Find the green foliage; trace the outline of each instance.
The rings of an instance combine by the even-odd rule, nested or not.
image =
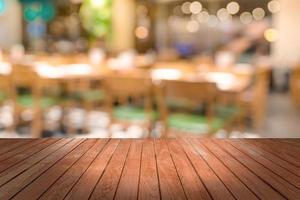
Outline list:
[[[80,15],[83,27],[89,33],[91,37],[96,38],[105,37],[109,35],[111,31],[112,5],[112,0],[84,0],[81,6],[80,11]]]

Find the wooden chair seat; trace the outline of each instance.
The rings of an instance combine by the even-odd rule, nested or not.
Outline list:
[[[137,121],[144,121],[148,119],[147,113],[145,111],[143,107],[131,106],[118,106],[113,109],[113,117],[118,120],[130,121],[134,122],[133,121],[139,122]],[[148,114],[151,116],[149,118],[153,121],[157,120],[159,115],[158,112],[154,111],[150,111],[152,112]]]
[[[100,102],[104,100],[105,98],[105,94],[103,90],[99,89],[95,90],[97,89],[89,90],[88,89],[85,91],[76,91],[70,92],[67,94],[63,96],[64,101],[66,102],[70,101],[75,102]]]
[[[169,80],[167,81],[163,81],[158,88],[158,99],[160,111],[165,130],[164,131],[164,136],[169,137],[174,131],[178,132],[178,138],[181,135],[187,135],[202,136],[204,135],[209,136],[215,133],[220,129],[224,129],[228,130],[241,111],[238,104],[230,100],[226,100],[219,95],[220,93],[214,83],[208,82],[193,82]],[[173,109],[172,105],[176,105],[178,109]]]
[[[231,104],[233,105],[216,105],[214,109],[215,110],[214,112],[217,117],[218,115],[218,117],[228,121],[232,120],[238,116],[243,112],[243,109],[239,106],[235,105]]]
[[[18,95],[17,100],[17,104],[22,107],[25,108],[32,108],[34,105],[34,96],[30,94],[25,94],[21,95]],[[58,98],[54,97],[41,96],[39,102],[39,107],[43,109],[47,109],[58,104],[60,102]]]

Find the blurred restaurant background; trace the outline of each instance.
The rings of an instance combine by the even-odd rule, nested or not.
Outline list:
[[[300,137],[300,0],[114,0],[0,0],[0,137],[80,137],[95,138],[202,137],[231,138]]]

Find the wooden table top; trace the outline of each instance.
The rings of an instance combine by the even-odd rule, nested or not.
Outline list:
[[[158,78],[154,74],[159,74],[160,78],[157,79],[171,79],[189,81],[189,82],[208,81],[216,83],[219,90],[224,92],[235,93],[240,93],[248,89],[252,82],[254,70],[244,69],[243,70],[234,68],[224,69],[213,67],[209,69],[198,69],[197,65],[180,62],[168,63],[169,62],[155,64],[152,68],[142,69],[138,67],[124,70],[114,70],[109,67],[107,63],[104,63],[98,66],[93,66],[89,64],[82,63],[61,65],[53,66],[46,63],[33,62],[25,63],[19,63],[22,67],[26,67],[35,71],[41,79],[46,79],[63,81],[67,81],[80,79],[87,80],[100,80],[104,77],[118,73],[130,75],[132,74],[144,77],[148,76],[155,80]],[[171,69],[172,71],[167,71]]]
[[[133,140],[127,139],[123,140],[115,139],[6,139],[0,141],[0,200],[11,199],[76,199],[80,200],[89,199],[244,199],[300,199],[300,139],[295,139],[226,140],[208,139],[160,139],[156,140],[148,139]]]

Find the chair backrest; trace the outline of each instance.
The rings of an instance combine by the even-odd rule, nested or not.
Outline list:
[[[162,82],[161,87],[163,91],[163,96],[166,98],[172,98],[184,100],[187,100],[193,103],[201,104],[202,103],[206,103],[208,104],[212,102],[216,98],[217,90],[216,84],[209,82],[193,82],[174,80],[167,80]]]
[[[151,93],[152,86],[151,79],[138,77],[127,77],[119,75],[115,75],[113,76],[109,76],[104,79],[104,86],[108,95],[115,99],[119,99],[118,98],[122,99],[140,97],[147,97],[152,94]]]
[[[16,96],[17,95],[20,88],[24,89],[29,92],[36,96],[39,96],[46,92],[49,95],[53,95],[53,94],[57,95],[59,92],[59,81],[52,79],[43,78],[39,77],[38,73],[35,71],[33,67],[25,65],[21,65],[17,64],[19,65],[13,65],[12,70],[10,77],[12,83],[12,87]]]
[[[11,74],[11,78],[14,86],[17,87],[21,87],[32,88],[37,82],[38,76],[36,72],[28,66],[22,65],[13,65]]]
[[[143,78],[138,76],[111,75],[113,76],[108,76],[104,78],[104,83],[103,83],[105,90],[106,103],[108,111],[112,118],[112,108],[117,101],[120,105],[136,104],[137,103],[144,108],[145,112],[150,119],[152,108],[152,83],[150,78]]]
[[[157,100],[159,108],[161,119],[164,125],[165,131],[164,129],[163,134],[166,138],[168,135],[168,123],[169,113],[172,111],[168,105],[168,101],[172,99],[176,101],[182,101],[188,103],[187,110],[190,111],[195,109],[201,104],[206,107],[203,107],[209,123],[210,123],[213,116],[213,105],[215,101],[217,93],[217,89],[216,84],[209,82],[191,82],[176,80],[164,80],[159,86],[157,92],[158,92],[157,96]]]

